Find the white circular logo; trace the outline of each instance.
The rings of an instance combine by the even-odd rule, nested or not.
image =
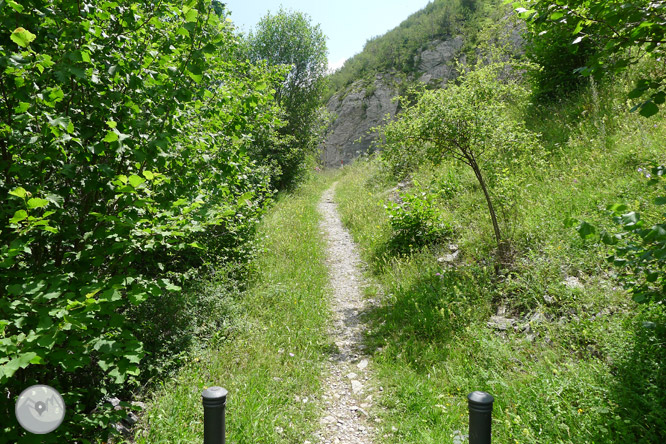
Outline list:
[[[31,433],[40,434],[46,434],[56,429],[63,421],[65,414],[65,406],[64,401],[58,391],[47,385],[33,385],[24,390],[20,395],[16,403],[15,412],[18,421],[23,428]]]

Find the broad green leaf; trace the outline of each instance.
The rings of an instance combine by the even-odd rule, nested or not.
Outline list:
[[[24,8],[21,4],[17,3],[15,0],[7,0],[7,4],[16,11],[16,12],[21,13],[23,12]]]
[[[13,41],[17,44],[22,47],[27,47],[31,42],[35,40],[36,36],[22,27],[17,27],[12,33],[10,37],[12,41]]]
[[[26,368],[31,362],[31,361],[37,357],[37,354],[33,352],[29,352],[23,354],[18,357],[11,360],[5,364],[0,365],[0,370],[8,377],[13,376],[15,372],[21,368]]]
[[[240,206],[250,199],[254,196],[254,192],[250,191],[245,193],[238,199],[237,205]]]
[[[17,210],[14,215],[9,221],[11,223],[16,223],[26,219],[28,216],[27,212],[24,210]]]
[[[14,112],[18,114],[21,114],[26,112],[30,107],[30,103],[23,102],[19,102],[19,106],[18,104],[14,109]]]
[[[27,201],[27,205],[29,209],[45,207],[49,204],[49,201],[45,199],[39,198],[32,198]]]
[[[640,109],[639,114],[643,116],[644,117],[650,117],[658,113],[659,109],[657,105],[653,102],[649,101],[644,103],[640,106]]]
[[[20,187],[17,187],[17,188],[9,192],[10,195],[13,195],[23,199],[26,197],[27,193],[27,192],[24,188]]]
[[[110,143],[118,140],[118,133],[114,131],[108,131],[106,135],[103,140],[105,142],[106,142]]]
[[[666,196],[661,196],[654,199],[654,203],[657,205],[666,205]]]
[[[580,236],[584,239],[586,239],[592,236],[596,233],[596,228],[590,224],[584,221],[576,228]]]
[[[646,91],[646,89],[644,88],[639,87],[637,88],[636,88],[629,93],[628,96],[630,99],[634,99],[638,98],[643,95]]]
[[[187,22],[194,22],[197,20],[198,14],[198,10],[187,6],[186,5],[183,9],[183,11],[184,15]]]
[[[196,83],[200,83],[202,81],[203,77],[202,75],[197,75],[189,71],[188,72],[189,77],[193,79]]]
[[[621,217],[621,221],[623,225],[628,226],[634,225],[640,220],[640,216],[638,213],[634,212],[628,212],[630,213],[623,214]]]
[[[142,172],[143,176],[148,180],[153,180],[154,178],[154,174],[150,171],[145,170],[145,171]]]
[[[106,123],[111,129],[115,129],[117,126],[117,122],[116,122],[112,120],[108,120]]]
[[[134,174],[129,177],[129,181],[130,185],[134,188],[138,187],[145,182],[145,179],[144,179],[139,176]]]

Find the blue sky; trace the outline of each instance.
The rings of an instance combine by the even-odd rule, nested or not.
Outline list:
[[[227,7],[231,12],[231,18],[238,27],[246,32],[254,28],[256,24],[269,10],[274,14],[282,5],[286,9],[300,11],[308,14],[313,24],[320,24],[322,30],[328,38],[327,45],[329,52],[329,67],[337,68],[348,58],[361,51],[366,41],[372,37],[380,35],[397,26],[411,14],[425,7],[430,1],[426,0],[272,0],[226,0]]]

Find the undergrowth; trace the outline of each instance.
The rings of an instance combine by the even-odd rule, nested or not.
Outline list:
[[[467,393],[484,389],[495,397],[493,441],[504,443],[571,443],[662,442],[666,437],[666,373],[664,369],[666,314],[661,304],[636,305],[618,283],[616,270],[604,260],[610,251],[602,245],[581,239],[564,221],[570,216],[591,221],[601,227],[613,226],[605,207],[620,202],[637,211],[653,211],[644,170],[652,163],[664,163],[664,120],[659,118],[646,119],[627,113],[624,98],[630,85],[613,87],[593,85],[563,102],[532,108],[526,121],[531,129],[542,135],[541,142],[547,153],[542,166],[526,165],[516,207],[505,220],[514,260],[499,273],[494,270],[492,227],[473,176],[452,162],[437,167],[424,164],[410,176],[413,182],[441,188],[435,210],[446,213],[454,229],[452,237],[397,253],[387,248],[395,235],[388,215],[380,204],[406,186],[388,175],[379,158],[359,162],[346,169],[336,192],[342,219],[361,247],[374,285],[367,291],[382,302],[366,315],[371,326],[366,339],[377,364],[385,410],[382,434],[402,443],[438,443],[459,440],[467,433]]]
[[[280,196],[261,224],[258,237],[264,247],[254,263],[247,289],[234,293],[227,284],[204,286],[200,289],[207,298],[218,300],[210,307],[218,313],[202,313],[202,321],[213,323],[216,332],[205,346],[187,353],[187,362],[171,379],[163,380],[149,399],[135,438],[136,443],[189,443],[201,441],[203,426],[201,394],[205,387],[220,385],[229,391],[227,403],[227,438],[234,443],[292,443],[312,439],[322,409],[315,397],[320,389],[320,376],[331,349],[326,333],[329,314],[327,304],[328,274],[324,258],[324,242],[319,233],[319,217],[316,206],[322,192],[331,182],[331,175],[320,175],[317,180],[312,179],[292,194]]]

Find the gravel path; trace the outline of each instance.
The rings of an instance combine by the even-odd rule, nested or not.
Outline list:
[[[326,392],[323,397],[327,408],[321,421],[320,444],[368,444],[372,443],[375,430],[372,423],[379,422],[379,418],[371,418],[369,411],[378,395],[372,376],[370,357],[365,355],[362,340],[362,334],[366,327],[359,319],[359,313],[363,311],[366,303],[361,290],[364,284],[360,271],[361,261],[355,245],[351,237],[342,225],[333,199],[336,183],[324,193],[318,208],[323,217],[321,228],[328,241],[327,261],[329,266],[331,285],[334,291],[331,303],[334,319],[330,334],[338,348],[337,352],[331,356],[329,364],[329,375],[324,382]]]

